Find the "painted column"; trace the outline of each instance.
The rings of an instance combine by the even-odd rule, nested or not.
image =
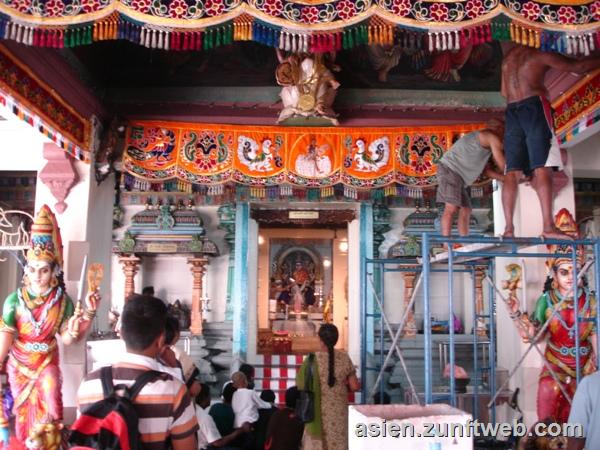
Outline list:
[[[487,329],[485,321],[481,316],[484,314],[483,282],[485,275],[485,267],[475,267],[475,303],[476,313],[477,317],[475,327],[476,325],[476,332],[477,336],[483,337],[487,337]]]
[[[407,309],[414,291],[414,283],[416,276],[416,272],[403,272],[404,284],[404,309]],[[414,316],[414,303],[408,312],[402,334],[404,337],[411,338],[415,338],[417,334],[417,328]]]
[[[373,258],[380,258],[379,248],[385,239],[384,234],[392,229],[389,224],[391,213],[388,206],[377,203],[372,206],[373,216],[372,228],[373,232]],[[383,293],[383,285],[382,266],[378,265],[373,265],[373,284],[377,290],[377,293],[383,305],[384,302]],[[375,302],[375,310],[380,313],[378,304]]]
[[[367,271],[366,258],[373,258],[373,205],[361,202],[359,223],[360,233],[359,255],[360,261],[360,279],[362,284],[361,289],[361,315],[362,319],[361,340],[361,367],[362,389],[363,398],[366,398],[367,391],[374,382],[374,372],[370,371],[367,378],[367,365],[372,365],[375,359],[374,349],[375,341],[374,316],[375,310],[375,304],[372,289],[368,286],[367,279]]]
[[[234,364],[237,361],[245,360],[248,347],[248,248],[250,208],[248,203],[239,203],[236,205],[235,224],[235,247],[232,300],[233,314],[233,334],[232,353]]]
[[[224,238],[229,248],[228,269],[227,277],[226,300],[225,321],[233,321],[232,295],[234,274],[235,254],[235,226],[236,208],[234,204],[227,204],[219,207],[218,212],[220,223],[218,227],[226,232]]]
[[[203,279],[208,261],[206,258],[191,257],[193,258],[188,258],[187,263],[191,265],[190,269],[193,275],[192,299],[191,312],[191,319],[190,332],[194,335],[202,335],[203,330],[202,321],[202,313]]]
[[[139,269],[140,258],[134,255],[119,255],[119,262],[123,267],[123,272],[125,276],[125,284],[124,297],[125,303],[130,295],[135,292],[135,287],[134,278],[137,273]]]

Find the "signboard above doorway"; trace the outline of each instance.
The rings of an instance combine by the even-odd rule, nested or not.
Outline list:
[[[289,211],[289,219],[297,219],[301,220],[304,219],[308,220],[313,219],[319,219],[319,211]]]

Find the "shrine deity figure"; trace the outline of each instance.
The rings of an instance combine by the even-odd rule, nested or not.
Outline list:
[[[304,266],[303,260],[296,260],[295,265],[294,271],[292,274],[293,279],[295,280],[297,284],[301,285],[306,284],[311,280],[311,275],[308,270]]]
[[[515,294],[518,282],[510,280],[503,286],[511,291],[507,304],[510,316],[517,326],[524,342],[529,342],[545,327],[544,333],[537,339],[546,338],[546,346],[544,354],[545,364],[539,376],[537,399],[537,408],[538,420],[550,419],[562,423],[567,423],[570,410],[570,402],[565,396],[573,397],[576,389],[576,341],[579,347],[579,361],[582,377],[596,370],[596,332],[595,325],[596,298],[586,287],[584,277],[579,278],[579,283],[575,282],[573,275],[572,245],[548,245],[549,251],[553,253],[564,254],[548,259],[546,263],[549,275],[544,288],[544,292],[537,302],[533,313],[529,314],[519,311],[519,301]],[[556,216],[555,223],[558,229],[574,238],[578,236],[576,223],[570,213],[563,207]],[[583,247],[578,247],[577,252],[577,273],[582,270],[584,255]],[[578,336],[575,335],[575,319],[579,317]]]
[[[298,155],[295,162],[295,171],[300,175],[313,178],[321,178],[331,174],[332,166],[331,160],[327,154],[329,148],[328,144],[317,146],[316,139],[311,139],[305,153]]]
[[[59,366],[59,354],[56,335],[60,335],[63,344],[68,345],[81,339],[92,324],[100,298],[96,288],[88,293],[85,300],[86,311],[79,304],[75,307],[66,292],[62,277],[62,244],[59,230],[54,214],[45,204],[34,219],[22,287],[8,296],[4,303],[0,327],[0,361],[4,361],[8,355],[7,368],[8,379],[14,403],[15,427],[16,438],[22,443],[35,434],[41,423],[60,429],[63,416],[61,387],[62,381]],[[6,410],[0,419],[0,441],[8,442],[8,419]]]
[[[321,117],[326,119],[334,125],[338,125],[337,116],[332,108],[339,84],[326,64],[325,56],[321,54],[293,53],[286,57],[281,50],[276,49],[279,62],[276,72],[277,83],[282,86],[281,96],[283,107],[278,119],[278,123],[295,116],[306,117]]]

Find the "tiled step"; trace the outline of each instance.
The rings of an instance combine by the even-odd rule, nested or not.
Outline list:
[[[252,364],[256,366],[288,366],[293,365],[297,366],[301,365],[304,359],[305,355],[257,355]]]
[[[285,403],[285,393],[286,389],[296,385],[296,376],[301,365],[306,355],[258,355],[253,362],[255,369],[255,389],[259,390],[270,389],[274,391],[276,398],[276,403],[281,405]],[[349,393],[349,403],[360,403],[360,393]]]
[[[300,366],[298,365],[288,366],[260,366],[255,368],[255,379],[271,379],[288,378],[295,379]]]

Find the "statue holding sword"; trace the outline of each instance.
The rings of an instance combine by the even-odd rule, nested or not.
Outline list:
[[[100,298],[98,288],[102,275],[102,266],[93,264],[88,273],[89,292],[83,299],[83,286],[85,279],[85,261],[82,273],[76,307],[65,291],[62,269],[63,262],[60,232],[53,212],[45,204],[34,218],[22,287],[8,296],[4,303],[0,325],[0,363],[8,356],[7,371],[10,388],[14,401],[15,433],[18,442],[25,443],[28,437],[32,439],[39,424],[56,425],[55,430],[60,431],[63,412],[61,387],[62,379],[59,366],[58,335],[65,346],[76,342],[84,336],[92,324]],[[0,441],[8,443],[9,427],[6,411],[4,417],[0,417]],[[85,304],[85,310],[81,304],[83,300]]]

